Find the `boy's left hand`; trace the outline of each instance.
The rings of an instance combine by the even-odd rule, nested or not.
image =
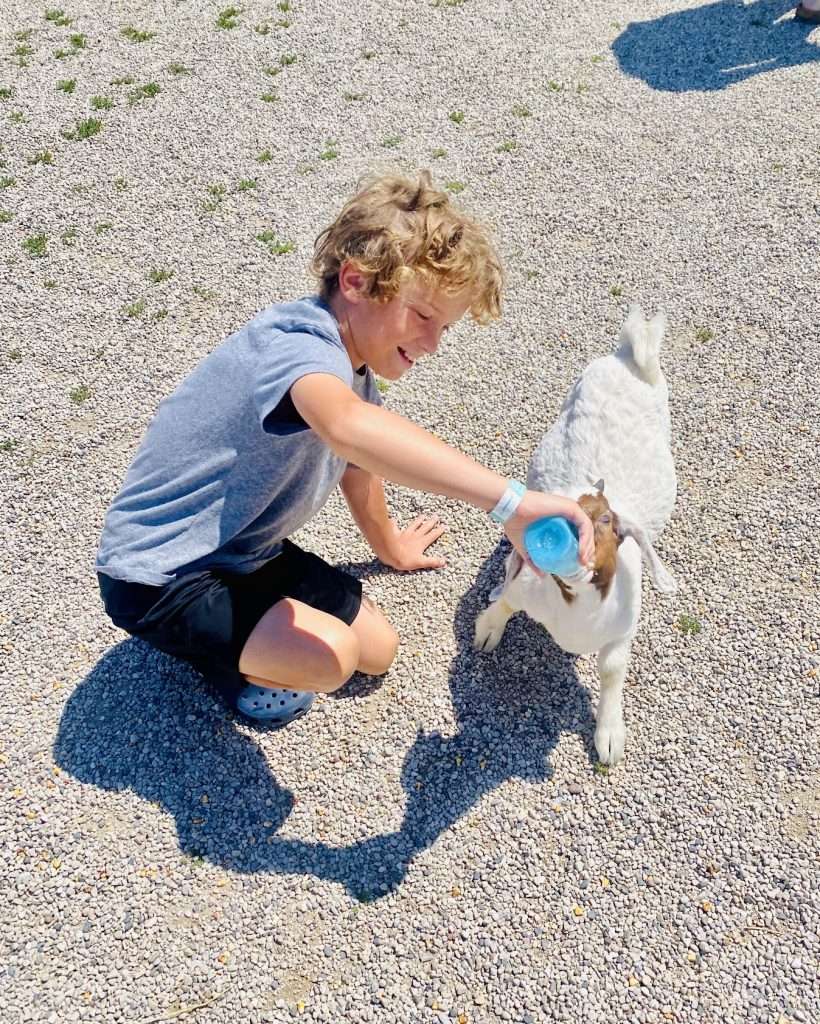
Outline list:
[[[428,517],[419,516],[402,530],[394,519],[390,520],[390,535],[388,539],[388,551],[380,557],[381,561],[395,569],[403,571],[440,568],[446,565],[446,559],[425,554],[426,550],[446,531],[446,527],[441,525],[437,516]]]

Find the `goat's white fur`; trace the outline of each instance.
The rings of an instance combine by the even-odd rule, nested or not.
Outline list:
[[[615,576],[603,601],[588,571],[562,581],[574,592],[573,600],[568,604],[552,576],[541,579],[526,566],[516,551],[507,557],[505,581],[490,594],[493,603],[476,619],[475,646],[488,652],[497,646],[510,616],[520,609],[543,624],[563,650],[576,654],[597,653],[600,684],[595,743],[600,761],[613,766],[623,757],[625,738],[622,698],[632,639],[637,629],[641,605],[641,557],[645,559],[657,588],[671,594],[676,585],[652,547],[671,515],[676,495],[676,477],[671,453],[667,386],[658,359],[666,321],[662,313],[645,322],[640,307],[634,306],[622,328],[616,353],[591,362],[570,392],[553,427],[546,433],[530,461],[527,487],[576,499],[593,488],[603,489],[611,509],[618,515],[625,538],[618,548]]]

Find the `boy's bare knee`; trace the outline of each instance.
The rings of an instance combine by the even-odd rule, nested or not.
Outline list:
[[[399,636],[385,619],[384,624],[377,634],[371,634],[366,645],[361,645],[362,649],[358,664],[358,670],[366,674],[379,675],[386,673],[395,659],[399,643]]]
[[[339,629],[324,639],[327,646],[325,655],[317,669],[313,682],[316,689],[321,692],[332,692],[344,685],[357,669],[361,655],[359,639],[351,629],[340,621]]]

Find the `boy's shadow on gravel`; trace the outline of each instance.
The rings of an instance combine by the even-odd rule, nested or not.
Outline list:
[[[817,26],[794,19],[774,23],[797,5],[797,0],[763,0],[747,5],[722,0],[701,7],[677,11],[650,21],[630,23],[611,45],[623,73],[641,79],[654,89],[665,91],[717,91],[761,73],[820,60],[820,46],[810,43],[807,37]]]
[[[510,622],[497,652],[487,655],[472,650],[474,620],[487,602],[488,591],[503,575],[502,551],[498,548],[484,565],[475,584],[460,601],[454,621],[458,650],[450,668],[450,687],[460,730],[452,737],[419,731],[404,761],[401,780],[407,801],[400,829],[340,847],[321,842],[278,837],[277,833],[295,803],[293,794],[277,782],[259,745],[233,725],[233,715],[203,687],[194,671],[136,640],[127,640],[108,652],[73,692],[64,710],[54,748],[56,764],[80,780],[111,790],[130,790],[163,806],[175,819],[181,850],[235,871],[309,874],[344,884],[357,899],[373,899],[398,887],[410,862],[489,792],[513,777],[540,782],[550,776],[549,756],[563,731],[582,732],[592,760],[592,716],[586,691],[579,685],[571,658],[552,644],[543,628],[519,615]],[[306,740],[293,725],[294,746]],[[327,703],[322,713],[333,714],[333,705]]]

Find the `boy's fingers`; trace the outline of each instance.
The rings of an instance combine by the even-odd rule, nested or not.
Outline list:
[[[442,525],[437,527],[431,527],[428,531],[424,538],[427,544],[431,544],[446,532],[446,527]]]
[[[429,568],[441,568],[446,566],[446,560],[439,558],[426,558],[422,567]]]

